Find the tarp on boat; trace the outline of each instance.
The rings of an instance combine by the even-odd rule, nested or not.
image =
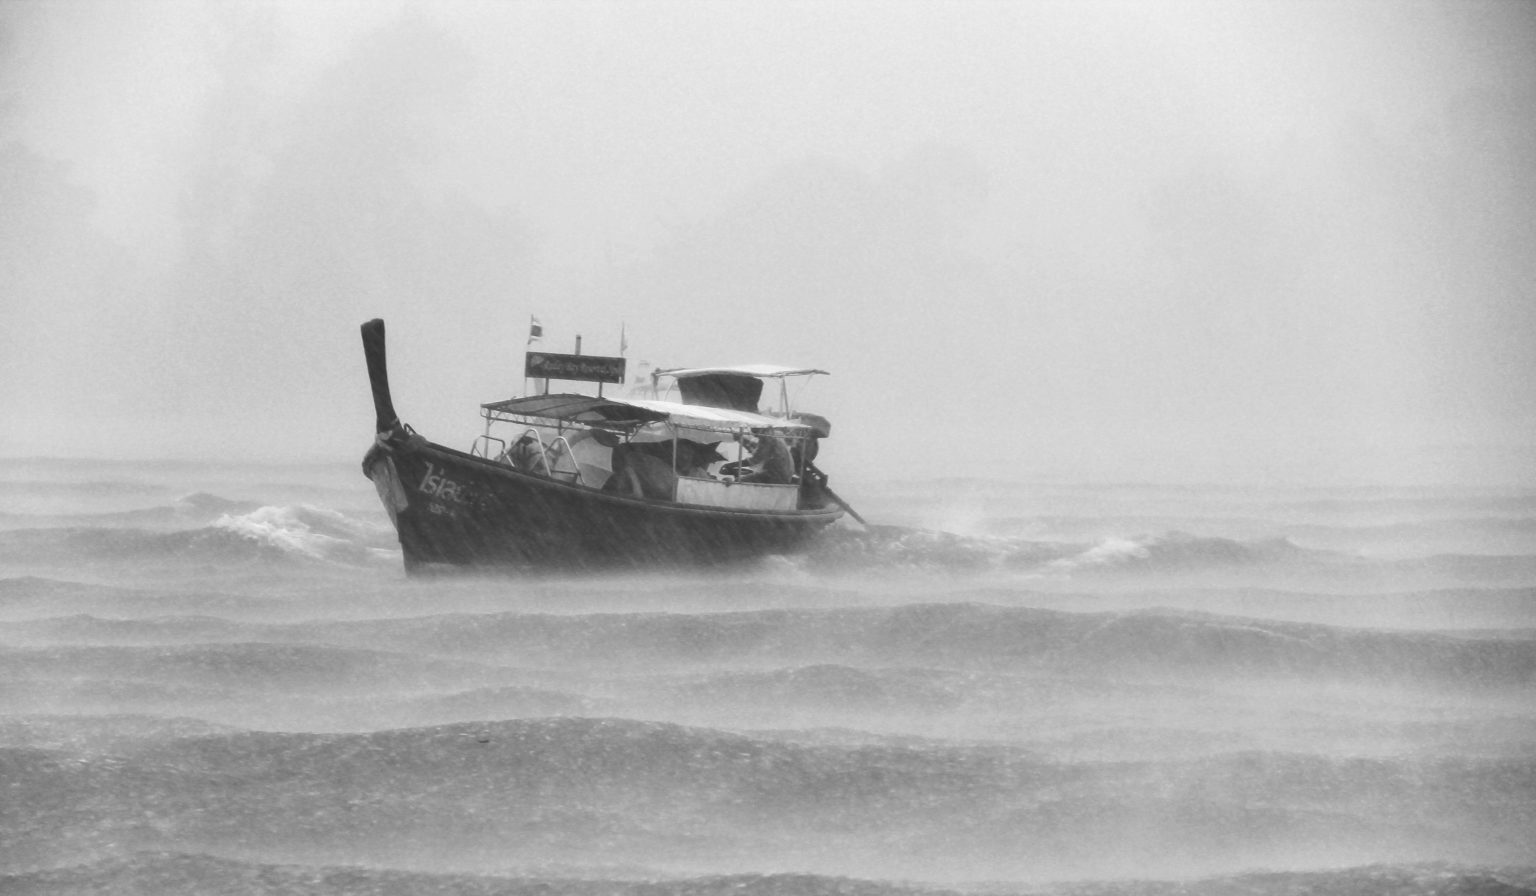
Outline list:
[[[719,374],[733,374],[764,378],[781,378],[790,376],[827,375],[828,371],[811,368],[796,368],[774,365],[759,364],[716,367],[684,368],[664,369],[656,371],[657,376],[669,376],[680,379]]]
[[[758,409],[764,383],[763,379],[741,374],[718,373],[679,379],[678,386],[682,394],[683,404],[724,408],[752,412]]]
[[[638,425],[667,419],[665,413],[646,409],[629,402],[578,394],[546,394],[511,399],[481,405],[486,412],[592,425],[615,424],[621,427]]]
[[[675,378],[685,404],[707,406],[749,412],[757,411],[765,379],[783,379],[795,376],[808,376],[828,373],[823,370],[811,368],[794,368],[772,365],[737,365],[739,366],[666,369],[657,371],[655,375]]]
[[[644,436],[656,438],[666,429],[712,434],[717,437],[700,441],[717,441],[721,437],[746,433],[756,429],[766,429],[790,436],[802,436],[811,433],[811,426],[746,411],[658,400],[624,400],[571,394],[529,396],[481,405],[489,416],[534,419],[556,423],[568,423],[635,432],[644,429]]]

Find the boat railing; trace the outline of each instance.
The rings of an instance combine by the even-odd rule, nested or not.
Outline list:
[[[483,434],[475,439],[470,452],[472,456],[488,459],[494,459],[506,457],[507,444],[504,440],[487,434]],[[491,450],[491,443],[496,443],[501,449],[493,454]]]
[[[546,470],[546,474],[552,478],[568,477],[568,481],[581,485],[586,485],[579,464],[576,460],[569,443],[564,436],[556,436],[544,450],[542,456]],[[562,457],[570,458],[573,469],[568,471],[559,469],[559,462]],[[555,459],[551,462],[549,458],[552,453]]]
[[[487,435],[478,436],[471,452],[473,456],[479,456],[505,463],[514,468],[581,485],[587,484],[568,440],[563,436],[557,436],[546,442],[543,434],[535,427],[528,427],[512,445],[499,438]],[[538,446],[536,450],[530,446],[520,463],[519,455],[523,455],[518,446],[530,441]],[[573,469],[560,469],[560,459],[570,457]],[[495,454],[491,454],[491,442],[501,446],[501,450]]]

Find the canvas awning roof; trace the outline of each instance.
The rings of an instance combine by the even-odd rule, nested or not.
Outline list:
[[[657,371],[656,376],[674,378],[681,393],[683,402],[688,405],[702,405],[751,413],[758,410],[765,383],[770,380],[778,380],[781,396],[788,377],[806,377],[827,372],[811,368],[795,368],[772,365],[738,365],[722,367],[681,368]],[[786,395],[781,403],[787,407],[788,400]]]
[[[710,375],[729,374],[743,375],[762,378],[782,378],[792,376],[829,375],[827,371],[813,368],[794,368],[776,365],[757,364],[717,367],[664,369],[656,371],[657,376],[670,376],[676,378],[687,378]]]
[[[485,411],[503,414],[593,425],[614,424],[621,428],[667,419],[664,413],[639,407],[635,404],[614,399],[575,394],[547,394],[510,399],[481,405]]]
[[[803,435],[811,431],[809,426],[745,411],[659,400],[623,400],[571,394],[529,396],[481,405],[490,417],[503,415],[598,427],[632,432],[650,424],[665,424],[678,429],[726,436],[766,428],[788,435]]]

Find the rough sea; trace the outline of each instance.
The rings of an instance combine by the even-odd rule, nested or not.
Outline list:
[[[1261,488],[947,480],[833,484],[873,526],[842,523],[810,554],[703,572],[461,575],[410,580],[373,489],[352,461],[329,466],[0,460],[0,894],[466,894],[764,896],[771,894],[1507,894],[1536,892],[1536,489],[1435,487]]]

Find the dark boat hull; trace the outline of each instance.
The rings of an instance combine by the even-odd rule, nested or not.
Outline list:
[[[435,566],[573,568],[720,564],[763,555],[796,551],[844,512],[838,507],[790,511],[741,510],[683,505],[611,494],[533,474],[432,443],[413,433],[378,441],[364,459],[364,472],[372,479],[398,532],[407,570],[417,572]]]

